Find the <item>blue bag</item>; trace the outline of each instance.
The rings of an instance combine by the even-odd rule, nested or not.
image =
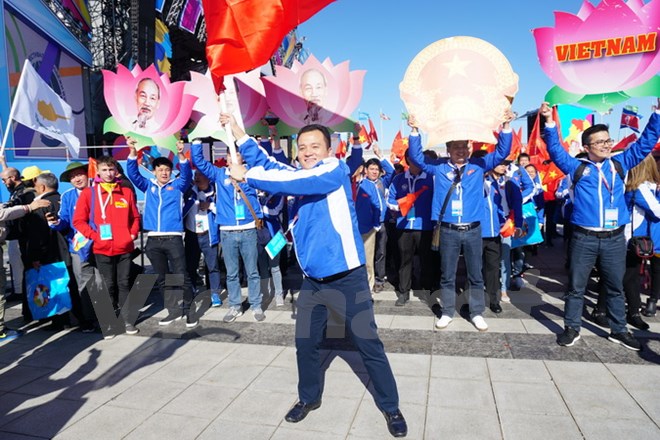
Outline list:
[[[59,262],[50,264],[43,265],[38,269],[31,269],[26,272],[26,292],[28,305],[34,319],[42,319],[65,313],[71,310],[72,304],[68,284],[70,280],[68,271],[64,262]]]
[[[533,202],[526,202],[522,208],[522,214],[527,226],[526,235],[520,238],[513,238],[511,248],[514,249],[523,246],[527,246],[541,243],[543,242],[543,238],[538,220],[538,216],[535,208]]]

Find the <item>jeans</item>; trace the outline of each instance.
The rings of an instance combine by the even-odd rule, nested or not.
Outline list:
[[[186,265],[191,282],[195,283],[197,276],[197,269],[200,255],[203,254],[209,278],[209,287],[212,293],[220,293],[221,278],[218,255],[218,245],[211,245],[209,233],[199,235],[193,231],[186,230],[185,237],[185,243]]]
[[[171,313],[177,312],[180,308],[178,301],[178,296],[181,286],[183,287],[183,309],[184,313],[188,311],[193,300],[192,284],[185,265],[185,253],[182,236],[178,235],[172,235],[168,236],[154,236],[148,237],[146,248],[146,253],[153,266],[154,271],[158,276],[156,283],[163,295],[164,303],[165,308]],[[175,278],[170,282],[169,276],[166,284],[166,275],[172,273]]]
[[[475,316],[482,315],[485,309],[484,286],[482,271],[482,248],[481,225],[467,231],[458,231],[442,226],[440,230],[441,274],[441,296],[443,311],[443,315],[453,317],[455,313],[456,295],[456,274],[460,253],[462,248],[467,272],[469,295],[468,299],[471,319]]]
[[[241,295],[241,288],[239,278],[239,257],[242,258],[248,282],[248,298],[250,305],[253,310],[261,307],[262,297],[260,290],[260,279],[257,266],[258,253],[257,242],[257,234],[256,229],[249,229],[247,230],[221,230],[221,239],[223,250],[223,257],[227,272],[227,285],[229,304],[232,307],[240,307],[242,302]]]
[[[368,282],[365,267],[361,266],[351,271],[345,277],[328,282],[321,282],[307,278],[303,279],[297,302],[296,337],[296,353],[298,369],[298,383],[299,401],[306,403],[312,403],[321,400],[321,364],[319,352],[321,343],[324,338],[329,317],[333,323],[343,324],[342,328],[348,331],[355,346],[361,356],[375,390],[374,398],[379,410],[391,412],[399,409],[399,400],[397,386],[382,343],[378,336]]]
[[[612,333],[619,333],[627,331],[625,315],[625,303],[623,291],[623,278],[626,264],[626,238],[622,232],[611,237],[605,238],[600,238],[575,230],[570,243],[571,261],[569,271],[569,287],[565,297],[565,325],[577,331],[581,329],[581,320],[584,304],[584,295],[591,271],[598,259],[601,267],[607,269],[601,271],[601,281],[606,292],[609,323]]]
[[[283,250],[275,256],[275,258],[271,259],[266,251],[264,246],[260,245],[258,247],[258,270],[260,278],[260,286],[262,297],[262,299],[264,295],[269,296],[270,292],[271,282],[272,281],[273,296],[283,296],[282,275],[280,268],[280,257],[284,251]]]

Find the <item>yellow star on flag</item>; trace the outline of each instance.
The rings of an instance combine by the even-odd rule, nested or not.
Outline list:
[[[366,137],[364,135],[360,135],[359,139],[360,143],[365,143],[366,141]]]
[[[402,140],[402,144],[407,146],[408,144],[408,138],[403,138]]]

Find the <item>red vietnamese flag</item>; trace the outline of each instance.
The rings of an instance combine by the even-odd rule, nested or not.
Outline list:
[[[428,186],[425,185],[417,191],[413,193],[408,193],[403,197],[396,200],[398,204],[400,209],[401,215],[405,217],[409,212],[412,208],[415,202],[420,195],[428,189]]]
[[[97,162],[95,158],[91,157],[89,158],[88,167],[88,177],[89,179],[93,179],[97,177]]]
[[[518,131],[512,130],[512,144],[510,152],[507,158],[507,160],[515,161],[521,152],[522,148],[522,126]]]
[[[361,143],[366,143],[370,144],[366,147],[371,146],[372,140],[364,125],[360,125],[360,131],[358,135],[360,144]]]
[[[378,136],[376,130],[372,121],[370,117],[368,120],[370,128],[369,132],[369,136],[372,141],[378,141]]]
[[[392,144],[391,151],[399,160],[402,160],[408,147],[408,139],[402,137],[401,132],[402,131],[398,131],[396,135]]]
[[[336,149],[335,156],[338,158],[342,158],[346,156],[347,150],[347,146],[346,142],[342,139],[340,139],[339,143]]]
[[[277,49],[287,33],[295,27],[308,19],[334,0],[202,0],[207,32],[206,54],[209,67],[216,81],[225,75],[247,71],[265,64]]]

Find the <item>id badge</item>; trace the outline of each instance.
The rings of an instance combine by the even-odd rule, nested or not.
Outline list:
[[[462,200],[452,200],[451,203],[451,208],[452,216],[458,217],[463,215]]]
[[[112,235],[112,229],[111,224],[101,224],[100,227],[99,231],[101,240],[110,240],[113,238]]]
[[[287,242],[285,237],[281,230],[275,234],[275,236],[266,244],[265,249],[270,258],[270,259],[274,259],[278,254],[286,245]]]
[[[245,206],[241,204],[235,206],[235,216],[236,220],[244,220],[245,218]]]
[[[618,219],[618,209],[614,209],[610,208],[605,210],[605,218],[604,227],[610,229],[616,228],[619,226]]]
[[[408,219],[414,219],[415,217],[415,208],[413,205],[408,212],[407,216],[405,217]]]

